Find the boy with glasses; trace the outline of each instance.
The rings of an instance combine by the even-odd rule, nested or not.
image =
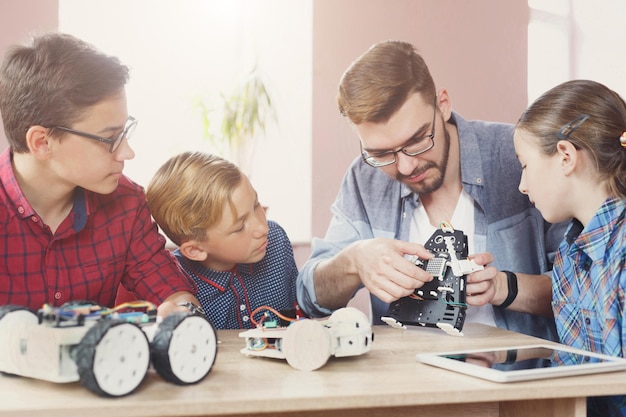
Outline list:
[[[423,245],[412,242],[426,242],[442,221],[448,222],[467,235],[470,253],[475,253],[474,261],[486,268],[468,275],[466,292],[469,305],[466,322],[480,322],[550,339],[556,339],[550,303],[550,276],[543,274],[550,270],[553,253],[563,235],[563,225],[552,226],[544,222],[540,214],[517,190],[520,167],[515,156],[512,125],[465,120],[451,109],[451,101],[445,88],[437,90],[424,60],[408,42],[387,41],[375,45],[353,63],[344,74],[339,85],[338,103],[341,114],[347,117],[360,139],[361,155],[349,168],[338,196],[332,207],[333,217],[324,239],[314,239],[311,256],[300,272],[298,279],[298,299],[305,312],[313,316],[324,316],[347,304],[356,291],[363,287],[369,290],[374,323],[380,323],[391,302],[412,293],[433,277],[406,259],[405,255],[425,256]]]
[[[13,304],[37,310],[45,303],[56,306],[79,300],[87,300],[103,306],[112,307],[120,284],[140,298],[159,305],[158,314],[162,316],[198,303],[193,283],[186,277],[174,258],[164,247],[165,242],[151,218],[142,188],[123,175],[124,162],[135,157],[128,140],[138,122],[127,112],[125,87],[129,71],[117,58],[105,55],[86,43],[70,35],[52,33],[35,38],[30,46],[16,46],[7,52],[0,70],[0,110],[9,146],[0,156],[0,305]]]

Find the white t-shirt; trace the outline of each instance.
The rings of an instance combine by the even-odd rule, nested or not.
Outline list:
[[[461,230],[467,235],[469,252],[470,254],[475,253],[474,240],[474,201],[463,189],[456,206],[452,218],[449,222],[455,229]],[[431,225],[430,221],[423,205],[418,202],[418,206],[414,212],[411,223],[409,239],[413,242],[424,243],[430,238],[437,228]],[[490,303],[483,306],[468,306],[465,323],[471,322],[475,322],[496,326],[493,307]]]

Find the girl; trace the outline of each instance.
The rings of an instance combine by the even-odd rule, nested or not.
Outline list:
[[[576,80],[563,83],[546,92],[523,113],[517,124],[514,137],[515,149],[522,166],[522,173],[519,188],[537,207],[548,222],[557,222],[572,218],[571,223],[557,252],[553,270],[553,309],[560,341],[565,344],[590,351],[616,356],[625,357],[626,328],[623,318],[626,282],[626,224],[624,220],[626,212],[626,103],[619,95],[602,84],[586,80]],[[622,397],[590,404],[591,415],[626,415]]]

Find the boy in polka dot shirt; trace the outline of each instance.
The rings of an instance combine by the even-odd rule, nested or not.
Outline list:
[[[146,195],[152,215],[163,231],[178,247],[174,253],[183,268],[198,287],[197,297],[208,318],[217,329],[234,329],[253,328],[257,322],[277,320],[276,312],[295,309],[296,303],[296,280],[298,272],[290,240],[280,225],[266,219],[265,209],[259,202],[257,194],[247,177],[232,163],[218,156],[199,152],[186,152],[170,158],[157,172],[147,188]]]

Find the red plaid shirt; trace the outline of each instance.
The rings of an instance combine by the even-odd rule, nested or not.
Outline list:
[[[151,218],[142,188],[125,177],[121,178],[117,189],[111,194],[103,195],[76,188],[73,209],[53,235],[27,201],[15,178],[11,162],[11,152],[8,148],[0,156],[0,305],[11,304],[25,306],[35,310],[45,303],[60,305],[68,301],[89,300],[105,306],[113,306],[118,287],[121,283],[139,298],[159,305],[167,297],[177,291],[188,291],[195,294],[195,286],[182,271],[174,257],[164,248],[165,242]]]

